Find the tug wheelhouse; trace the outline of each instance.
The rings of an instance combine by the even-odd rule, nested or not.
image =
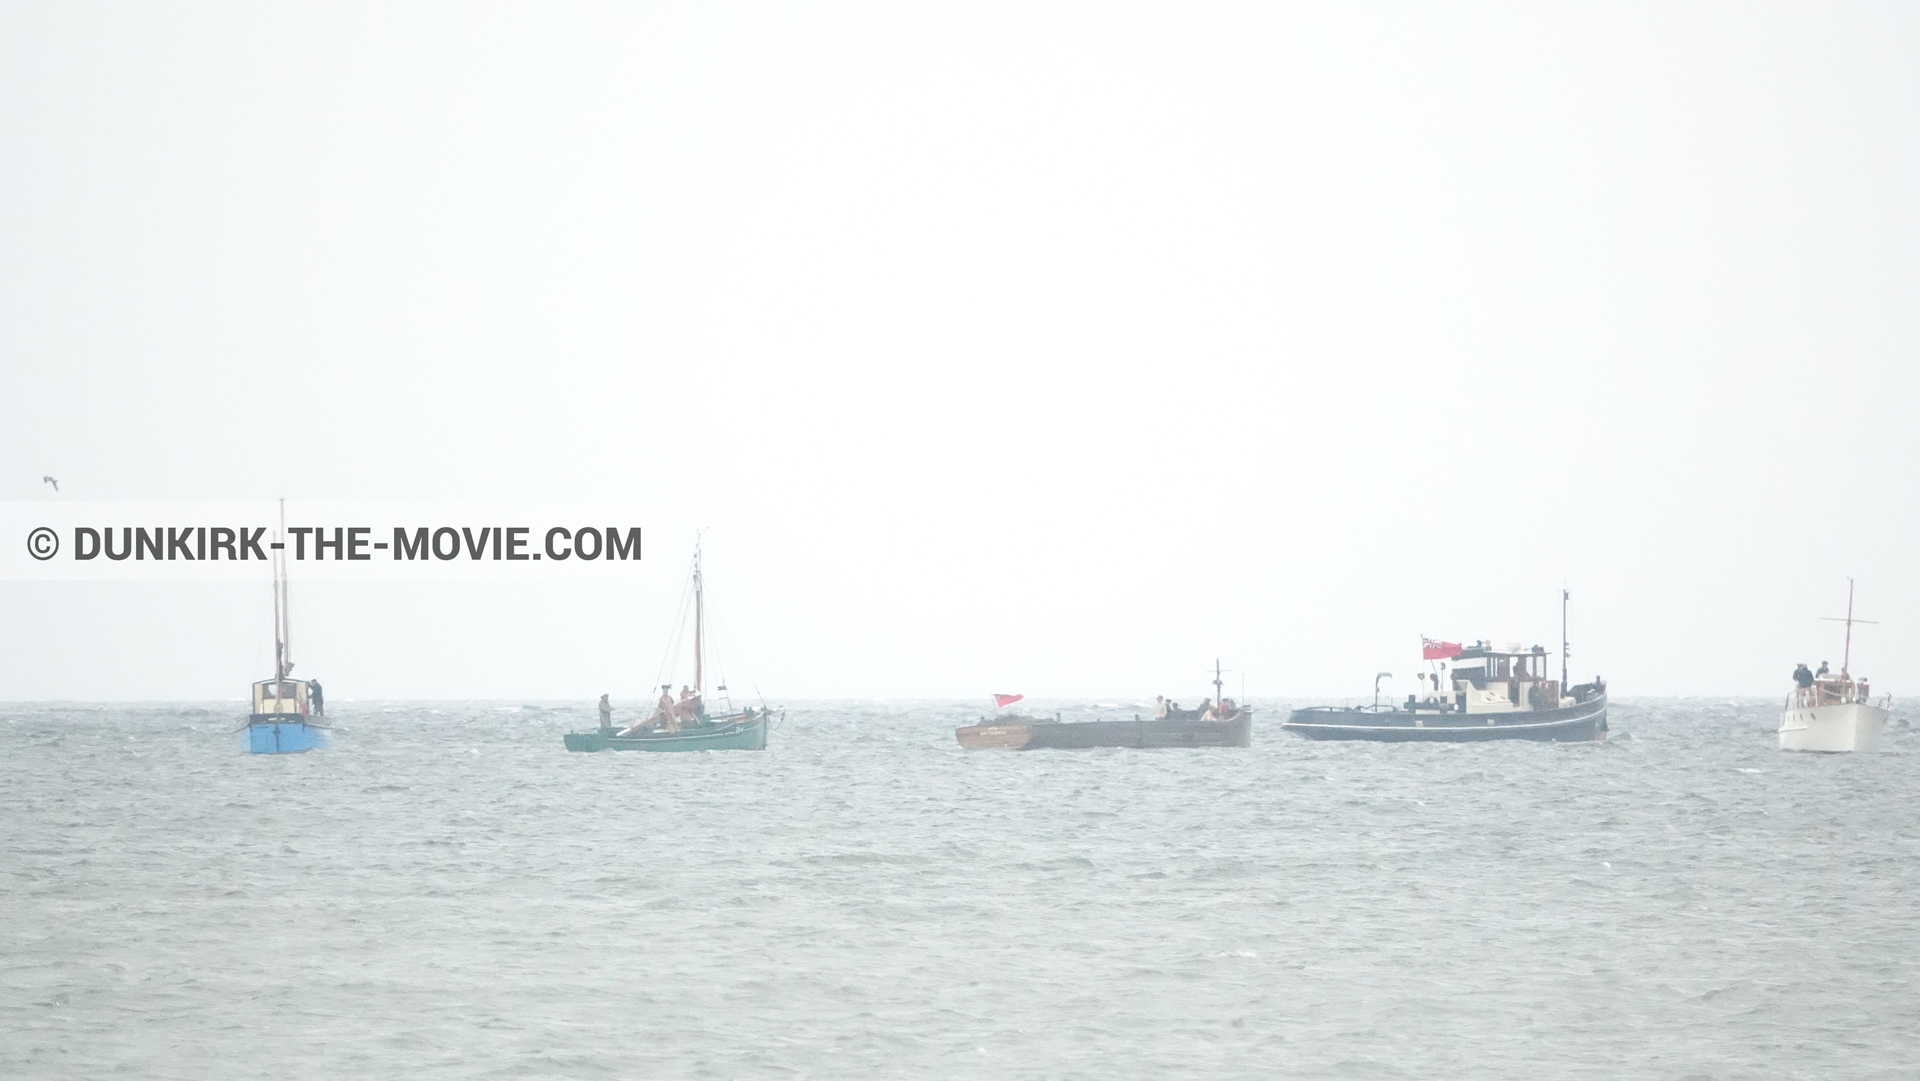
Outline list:
[[[1548,653],[1537,645],[1523,652],[1516,646],[1501,651],[1480,642],[1451,658],[1447,693],[1427,696],[1424,700],[1410,698],[1408,709],[1450,709],[1472,714],[1526,712],[1555,709],[1575,703],[1571,696],[1563,697],[1561,681],[1548,674]]]

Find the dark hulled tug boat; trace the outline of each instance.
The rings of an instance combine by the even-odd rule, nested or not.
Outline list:
[[[1567,687],[1564,628],[1566,595],[1563,590],[1562,672],[1559,679],[1548,678],[1548,654],[1542,647],[1497,649],[1484,641],[1465,648],[1453,643],[1423,640],[1423,660],[1451,662],[1435,671],[1433,691],[1425,695],[1410,695],[1401,705],[1348,707],[1319,706],[1296,709],[1281,727],[1310,739],[1409,742],[1466,742],[1507,739],[1559,742],[1603,741],[1608,733],[1606,684],[1598,677],[1588,683]]]

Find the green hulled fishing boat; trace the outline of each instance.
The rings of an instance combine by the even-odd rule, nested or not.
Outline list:
[[[597,731],[566,733],[563,742],[569,751],[586,752],[634,750],[650,751],[765,750],[770,725],[784,718],[784,710],[749,706],[736,712],[723,674],[715,690],[723,698],[720,713],[710,711],[705,698],[706,648],[706,609],[700,547],[696,544],[689,581],[693,630],[693,683],[683,686],[678,701],[673,698],[671,681],[660,683],[661,696],[648,719],[622,728],[612,724],[610,710],[603,700],[600,725]],[[685,628],[686,601],[683,597],[682,618],[676,621],[675,644]],[[670,668],[676,645],[670,645],[662,668],[663,676]]]
[[[766,713],[757,713],[750,708],[737,718],[715,718],[672,732],[656,731],[624,736],[613,730],[565,734],[564,740],[567,750],[587,752],[614,750],[671,751],[720,750],[765,750],[769,717]]]

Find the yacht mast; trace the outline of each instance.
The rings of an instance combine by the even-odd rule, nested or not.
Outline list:
[[[1842,676],[1848,675],[1850,664],[1850,650],[1851,628],[1853,624],[1854,590],[1854,581],[1850,576],[1849,581],[1849,600],[1846,621],[1845,643],[1843,647],[1843,661]]]
[[[1850,678],[1850,656],[1851,630],[1854,623],[1869,624],[1878,622],[1853,618],[1855,580],[1849,577],[1849,599],[1846,617],[1821,617],[1828,620],[1845,622],[1846,626],[1845,644],[1843,648],[1843,657],[1842,676]]]

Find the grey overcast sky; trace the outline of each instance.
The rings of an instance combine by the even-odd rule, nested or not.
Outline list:
[[[1910,4],[1048,4],[5,4],[0,22],[0,499],[630,499],[649,505],[647,562],[618,585],[309,585],[298,594],[303,667],[345,698],[636,696],[654,679],[695,528],[706,527],[714,598],[767,696],[1197,696],[1216,655],[1254,695],[1364,695],[1375,671],[1413,672],[1421,636],[1556,644],[1560,583],[1571,586],[1577,675],[1604,672],[1619,695],[1780,693],[1794,661],[1838,660],[1847,576],[1861,586],[1855,669],[1898,695],[1920,689],[1915,407],[1920,285],[1920,7]],[[0,699],[234,698],[269,665],[265,586],[0,583]]]

